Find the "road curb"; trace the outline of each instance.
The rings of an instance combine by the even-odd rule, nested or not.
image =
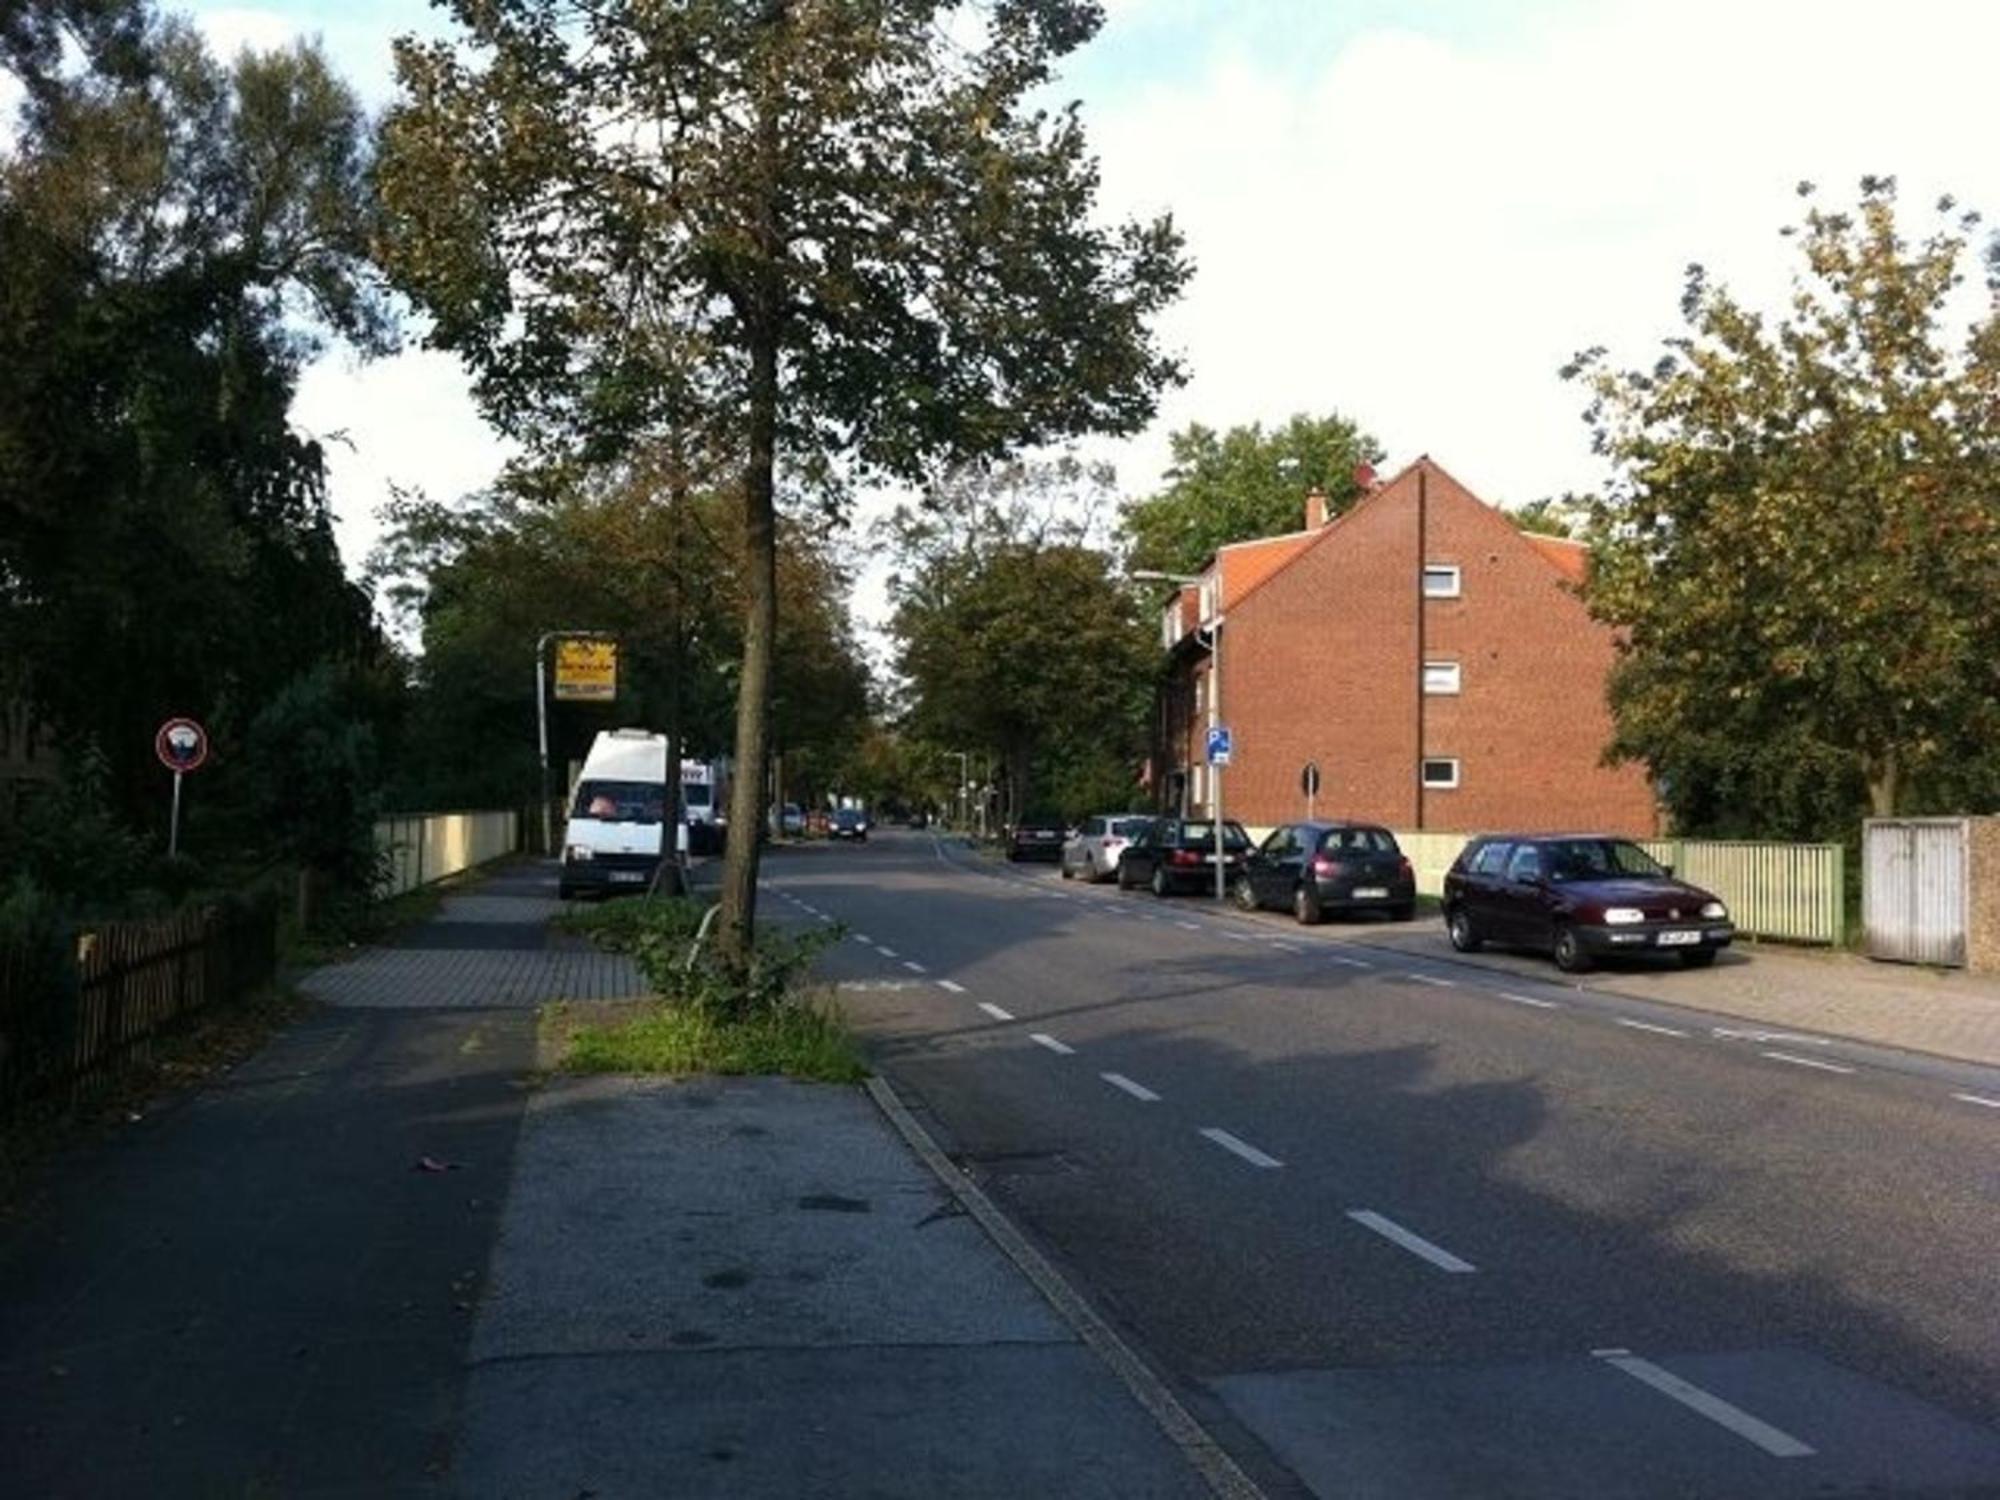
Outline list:
[[[863,1084],[871,1098],[925,1164],[1056,1311],[1123,1384],[1220,1500],[1267,1500],[1263,1490],[1245,1474],[1164,1383],[1090,1304],[1033,1246],[977,1184],[950,1160],[884,1077],[872,1074]]]

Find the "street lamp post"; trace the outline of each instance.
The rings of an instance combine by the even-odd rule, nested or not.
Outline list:
[[[969,821],[968,797],[969,785],[969,752],[947,752],[959,759],[961,771],[958,787],[957,805],[959,829],[964,832]]]
[[[535,685],[538,720],[538,747],[543,856],[553,855],[553,817],[549,778],[549,737],[545,661],[549,643],[558,638],[614,639],[614,632],[590,630],[561,630],[546,632],[538,637],[535,649]]]
[[[1226,878],[1222,765],[1211,761],[1209,765],[1211,814],[1214,828],[1215,892],[1218,903],[1226,900]],[[1219,707],[1221,678],[1220,665],[1220,640],[1225,617],[1219,614],[1205,625],[1206,643],[1211,659],[1206,725],[1211,740],[1221,721]],[[1134,580],[1168,582],[1180,587],[1199,586],[1201,577],[1138,569],[1129,575]]]

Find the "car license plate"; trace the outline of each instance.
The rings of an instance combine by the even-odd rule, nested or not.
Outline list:
[[[1699,931],[1683,930],[1672,930],[1659,933],[1656,940],[1659,946],[1684,946],[1698,944],[1702,939],[1702,935]]]
[[[1353,893],[1354,899],[1386,899],[1388,892],[1385,887],[1356,887]]]
[[[612,883],[643,883],[647,877],[643,872],[633,871],[615,871],[610,873],[610,879]]]

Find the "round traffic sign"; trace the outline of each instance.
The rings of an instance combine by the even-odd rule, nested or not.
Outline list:
[[[168,769],[178,773],[191,772],[201,767],[207,759],[209,746],[207,733],[198,722],[190,718],[176,717],[165,722],[156,733],[155,747],[158,758]]]

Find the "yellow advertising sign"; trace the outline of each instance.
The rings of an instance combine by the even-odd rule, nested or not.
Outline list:
[[[554,697],[564,701],[613,701],[617,695],[617,642],[604,639],[561,638],[556,643]]]

